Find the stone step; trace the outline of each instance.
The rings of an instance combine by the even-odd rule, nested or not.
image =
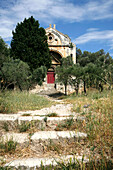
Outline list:
[[[26,170],[24,169],[28,170],[32,169],[33,170],[39,169],[40,166],[41,168],[41,165],[46,166],[53,165],[51,166],[56,166],[59,164],[56,162],[67,164],[71,162],[72,163],[76,162],[80,161],[79,162],[83,160],[84,163],[88,162],[89,160],[88,158],[84,157],[84,160],[82,156],[73,155],[69,155],[63,156],[62,155],[52,158],[48,157],[44,158],[33,158],[19,159],[12,161],[4,165],[6,166],[3,167],[7,167],[7,165],[10,169],[10,167],[14,169],[12,170],[16,169],[20,169],[21,167],[21,170]]]
[[[59,123],[59,122],[67,120],[72,119],[75,121],[78,120],[82,121],[86,119],[83,117],[77,116],[79,117],[76,116],[72,117],[74,116],[66,117],[52,117],[40,116],[42,117],[38,116],[22,116],[18,118],[18,123],[21,124],[23,122],[37,121],[41,121],[41,123],[46,122],[44,121],[46,117],[47,121],[46,119],[48,125],[52,123],[54,124],[55,123]]]
[[[8,125],[10,122],[14,128],[14,125],[20,124],[24,122],[37,121],[41,121],[41,123],[43,123],[46,116],[48,125],[52,123],[59,123],[60,121],[64,121],[68,119],[72,119],[72,117],[74,121],[79,120],[81,121],[86,119],[82,116],[76,116],[70,115],[70,117],[66,116],[61,117],[63,116],[58,117],[60,116],[56,117],[48,117],[48,115],[32,116],[12,116],[9,115],[5,116],[0,116],[0,127],[4,126],[3,125],[3,123],[8,122]]]
[[[19,143],[29,142],[29,139],[33,141],[31,142],[39,142],[41,139],[42,141],[45,140],[56,139],[56,140],[60,138],[65,138],[63,139],[68,138],[68,139],[75,138],[86,138],[87,136],[87,134],[86,133],[71,131],[39,131],[35,133],[31,136],[31,139],[28,133],[6,133],[2,135],[1,140],[3,141],[7,141],[11,139],[16,142]]]
[[[40,110],[30,111],[32,110],[26,111],[21,111],[17,113],[20,114],[24,114],[39,115],[46,115],[51,113],[55,113],[59,115],[57,116],[68,116],[73,114],[73,115],[76,113],[71,112],[71,110],[73,106],[72,104],[58,104],[56,105],[52,105],[51,107],[45,108],[44,108]]]
[[[72,104],[57,104],[55,105],[50,106],[52,107],[45,108],[38,110],[36,110],[32,111],[34,110],[22,111],[17,112],[19,113],[13,114],[4,114],[0,113],[0,119],[2,119],[6,117],[6,119],[10,117],[11,119],[15,119],[20,116],[24,114],[30,114],[32,116],[38,115],[37,116],[45,115],[49,114],[54,113],[58,114],[58,116],[68,116],[78,114],[71,111],[71,110],[73,106]]]
[[[8,131],[12,130],[10,131],[17,131],[18,129],[18,125],[20,125],[24,123],[30,123],[33,128],[32,124],[33,125],[36,126],[36,129],[39,130],[43,129],[48,130],[54,130],[57,126],[57,125],[62,123],[64,124],[67,120],[71,120],[73,117],[73,124],[76,124],[78,120],[79,121],[82,121],[86,119],[83,117],[76,116],[72,117],[74,116],[66,117],[46,117],[45,115],[35,116],[12,116],[8,115],[6,116],[0,116],[0,129],[3,129]]]
[[[12,141],[19,143],[29,142],[29,135],[26,133],[6,133],[2,135],[1,140],[1,141],[6,142],[10,140],[14,140]]]
[[[35,133],[34,133],[31,138],[31,139],[33,142],[37,142],[39,139],[43,140],[52,139],[67,138],[86,138],[87,136],[87,134],[86,133],[71,131],[40,131]]]

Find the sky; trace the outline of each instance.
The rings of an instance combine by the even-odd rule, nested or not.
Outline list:
[[[40,26],[45,28],[49,27],[49,24],[56,24],[56,29],[64,34],[66,34],[71,38],[72,42],[76,44],[77,48],[79,48],[83,51],[95,52],[100,50],[101,49],[105,49],[103,50],[107,53],[108,51],[113,58],[113,0],[0,0],[0,35],[4,40],[4,41],[10,45],[10,44],[12,37],[12,30],[15,30],[17,23],[23,22],[22,21],[26,18],[28,18],[32,16],[37,20],[39,21],[40,25]]]

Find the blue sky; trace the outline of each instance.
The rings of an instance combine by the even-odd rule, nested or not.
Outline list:
[[[75,43],[77,47],[81,49],[83,51],[87,50],[85,51],[95,52],[101,49],[105,49],[105,52],[109,52],[112,57],[113,57],[113,0],[0,0],[0,36],[4,39],[6,43],[10,44],[10,43],[12,36],[12,32],[15,28],[17,23],[23,21],[25,17],[28,18],[32,16],[37,20],[39,20],[40,26],[44,27],[45,28],[49,27],[49,24],[56,24],[56,29],[61,32],[69,35],[73,43]]]

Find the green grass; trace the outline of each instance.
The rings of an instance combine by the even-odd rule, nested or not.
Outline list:
[[[40,122],[39,120],[33,120],[29,122],[22,122],[20,125],[19,123],[17,127],[17,131],[19,131],[20,133],[23,132],[35,133],[33,132],[42,128],[39,126]]]
[[[23,116],[31,116],[31,114],[27,113],[23,114],[21,115]]]
[[[17,113],[18,111],[33,110],[37,110],[42,108],[51,106],[54,103],[50,101],[43,97],[39,96],[35,94],[29,94],[28,92],[14,91],[6,91],[1,93],[0,94],[0,112],[3,113]]]
[[[56,113],[51,113],[46,115],[48,117],[58,117],[58,114]]]
[[[71,158],[68,162],[68,163],[61,162],[57,162],[57,166],[55,167],[51,165],[46,167],[44,166],[43,165],[43,161],[41,164],[41,168],[38,169],[41,170],[112,170],[113,164],[111,161],[105,160],[106,162],[106,164],[104,164],[103,160],[97,161],[97,162],[93,160],[89,161],[91,162],[86,163],[85,164],[83,159],[80,163],[79,161],[75,159],[73,162]]]
[[[30,129],[30,123],[27,123],[23,122],[22,124],[18,125],[19,132],[22,133],[20,132],[25,132]]]
[[[59,131],[61,131],[65,129],[67,130],[71,130],[71,129],[75,123],[73,118],[68,118],[70,119],[66,119],[66,120],[59,123],[58,124],[56,128],[54,129],[57,131],[61,130]],[[75,127],[74,128],[75,130]]]
[[[0,141],[0,153],[4,153],[3,152],[5,153],[10,152],[10,153],[15,152],[17,144],[17,142],[14,142],[13,139],[10,139],[5,142],[3,141]]]

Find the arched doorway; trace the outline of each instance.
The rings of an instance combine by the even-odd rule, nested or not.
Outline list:
[[[54,84],[55,80],[55,70],[56,66],[61,65],[61,58],[62,58],[60,54],[58,52],[54,51],[50,51],[50,53],[52,60],[52,64],[50,68],[48,69],[47,76],[47,83],[50,84]]]

